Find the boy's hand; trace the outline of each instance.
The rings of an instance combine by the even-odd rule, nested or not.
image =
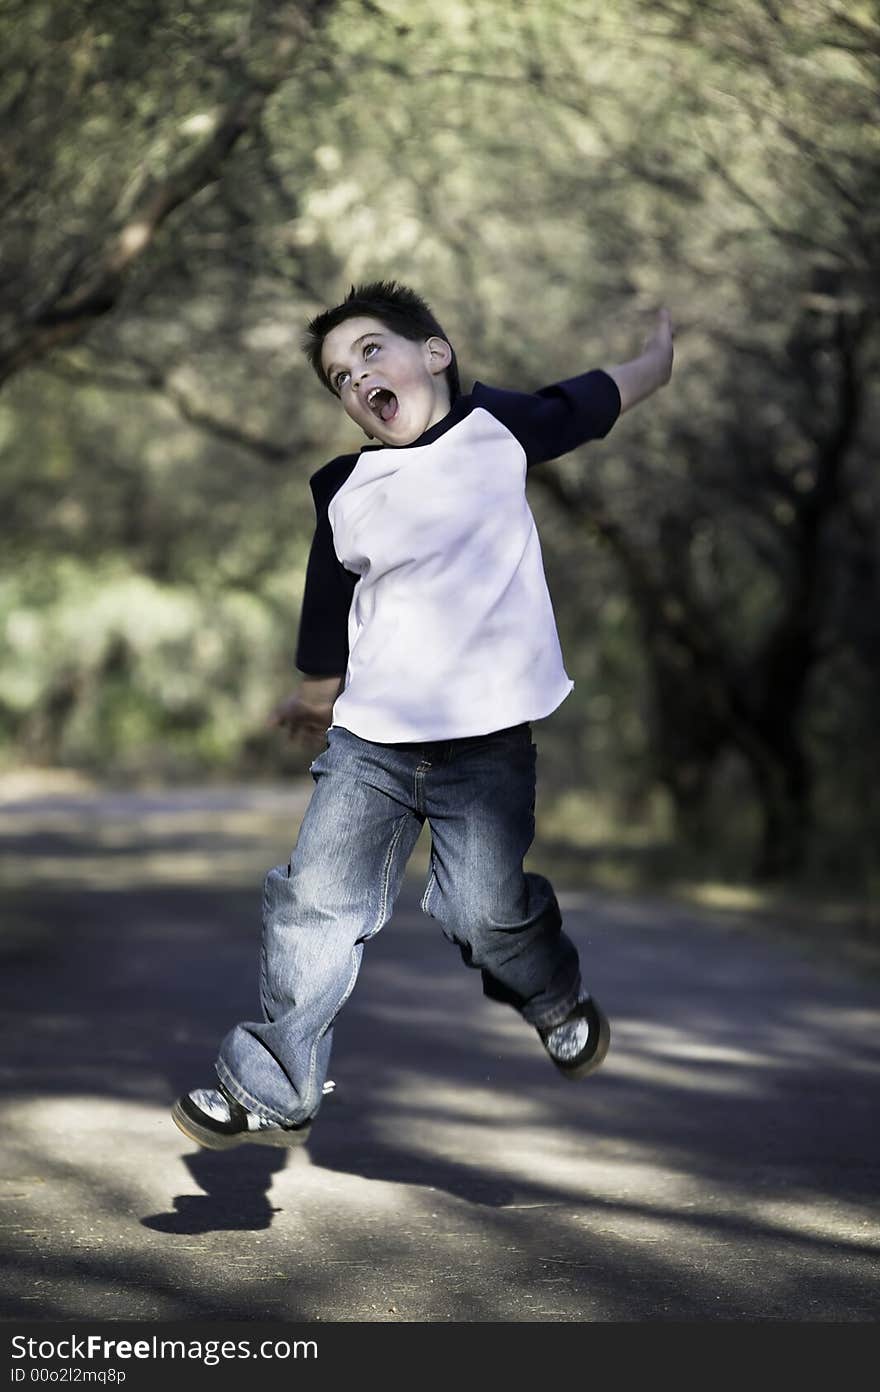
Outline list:
[[[638,358],[606,369],[618,387],[621,401],[621,414],[668,383],[671,376],[673,360],[673,329],[670,311],[664,307],[658,310],[653,330],[646,339]]]
[[[665,385],[671,378],[673,359],[673,341],[674,335],[671,314],[667,308],[662,307],[657,311],[655,327],[645,340],[642,349],[642,354],[650,356],[656,360],[658,373],[661,379],[658,385]]]
[[[290,739],[308,748],[318,748],[325,742],[327,729],[331,723],[333,706],[342,682],[342,677],[326,678],[303,678],[299,688],[284,699],[271,713],[268,720],[270,726],[286,728]]]

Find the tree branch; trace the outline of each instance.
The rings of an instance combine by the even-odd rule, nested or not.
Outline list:
[[[134,377],[126,373],[108,370],[97,371],[79,367],[68,361],[60,360],[42,364],[42,370],[74,386],[93,385],[107,391],[130,392],[150,392],[165,397],[189,424],[227,443],[243,449],[271,465],[289,463],[293,447],[249,432],[239,426],[223,420],[195,406],[172,380],[170,375],[145,360],[133,359],[141,375]]]
[[[110,231],[102,245],[76,257],[58,288],[20,320],[10,342],[0,354],[0,383],[57,347],[80,339],[98,319],[116,307],[128,272],[152,244],[159,230],[175,211],[222,176],[227,159],[243,135],[255,125],[270,95],[290,76],[293,51],[311,37],[311,31],[331,7],[327,0],[311,0],[311,4],[285,6],[287,24],[279,23],[285,16],[276,16],[278,30],[273,46],[273,62],[267,76],[248,75],[239,63],[230,79],[227,95],[212,130],[201,146],[165,178],[152,181],[141,189],[122,224]]]

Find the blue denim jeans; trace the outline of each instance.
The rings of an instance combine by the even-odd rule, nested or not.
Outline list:
[[[554,889],[543,876],[523,871],[523,860],[534,838],[536,752],[528,723],[482,736],[423,743],[383,744],[367,741],[341,727],[330,727],[327,747],[310,766],[315,785],[289,864],[271,869],[264,884],[261,983],[262,1021],[238,1023],[222,1042],[215,1069],[230,1093],[250,1110],[281,1123],[298,1123],[317,1113],[329,1061],[334,1020],[355,985],[365,944],[389,920],[410,854],[426,819],[431,831],[431,868],[421,907],[459,948],[466,964],[481,971],[485,995],[513,1006],[532,1025],[546,1027],[562,1021],[576,1002],[581,987],[577,951],[563,931]]]

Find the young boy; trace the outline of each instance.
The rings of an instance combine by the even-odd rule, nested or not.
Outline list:
[[[659,310],[655,329],[635,360],[527,394],[476,385],[462,396],[453,345],[418,294],[392,281],[353,287],[346,301],[312,320],[305,347],[313,368],[370,442],[324,466],[310,479],[317,521],[307,570],[296,656],[303,680],[272,718],[294,736],[327,744],[310,768],[316,784],[289,864],[270,870],[264,885],[260,1020],[237,1024],[223,1040],[215,1066],[220,1086],[194,1090],[177,1100],[172,1116],[183,1133],[203,1146],[222,1149],[244,1141],[287,1146],[303,1142],[322,1101],[335,1021],[356,981],[364,945],[389,919],[411,851],[427,818],[431,833],[431,870],[421,905],[482,977],[484,993],[511,1006],[535,1029],[552,1062],[568,1078],[582,1077],[600,1066],[610,1041],[608,1021],[581,981],[577,950],[564,932],[552,885],[522,865],[534,837],[535,755],[530,724],[554,711],[574,686],[565,672],[534,521],[524,492],[527,469],[607,434],[619,415],[669,381],[673,353],[670,314]]]

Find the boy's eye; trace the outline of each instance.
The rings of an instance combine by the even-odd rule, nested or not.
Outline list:
[[[338,393],[349,379],[350,373],[346,370],[341,370],[332,378],[332,384]],[[372,357],[374,350],[378,351],[381,345],[376,342],[366,342],[363,346],[362,351],[362,355],[364,359]]]

